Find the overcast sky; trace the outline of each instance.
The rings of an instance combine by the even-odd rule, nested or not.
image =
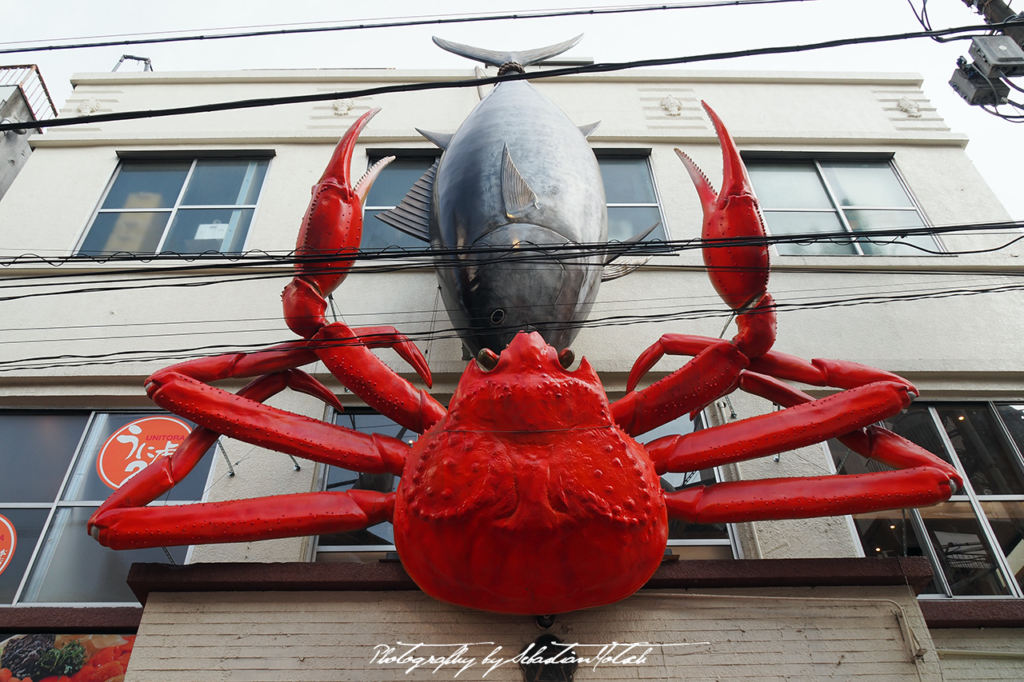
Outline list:
[[[434,68],[468,68],[468,61],[437,49],[430,41],[431,34],[492,49],[540,47],[584,33],[584,41],[565,56],[588,57],[600,62],[658,58],[917,30],[921,29],[905,0],[807,0],[787,4],[664,11],[615,16],[537,19],[307,35],[6,55],[1,64],[37,63],[59,108],[69,94],[72,73],[110,71],[124,52],[149,57],[157,71],[357,67]],[[56,0],[35,7],[0,0],[5,20],[0,23],[0,42],[40,41],[93,36],[281,24],[491,12],[587,6],[576,0],[529,0],[522,2],[445,1],[432,3],[389,0],[362,3],[295,0],[232,2],[180,0],[162,3]],[[748,58],[675,68],[712,69],[917,72],[924,76],[924,90],[952,130],[970,135],[967,152],[1014,218],[1024,220],[1024,193],[1020,188],[1020,168],[1024,153],[1024,126],[1005,122],[963,102],[947,84],[958,56],[967,54],[969,41],[939,44],[926,38],[892,44],[855,46],[798,54]],[[983,23],[961,0],[931,0],[929,10],[934,28]],[[121,70],[141,70],[139,65],[126,63]],[[609,6],[604,0],[592,6]]]

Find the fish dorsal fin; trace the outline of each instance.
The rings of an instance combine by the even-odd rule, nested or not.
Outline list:
[[[419,133],[437,146],[443,150],[447,150],[448,147],[454,134],[428,131],[417,128],[416,129]]]
[[[509,63],[514,63],[524,67],[530,65],[535,64],[558,55],[572,48],[583,38],[582,34],[559,44],[546,47],[521,51],[497,51],[474,47],[435,37],[431,38],[435,44],[445,50],[472,60],[482,62],[486,65],[500,67]]]
[[[439,162],[438,159],[414,184],[398,206],[376,216],[383,222],[401,231],[425,242],[430,242],[429,222],[432,199],[433,186]]]
[[[502,162],[502,192],[506,215],[510,218],[517,218],[522,216],[531,208],[537,205],[537,196],[520,173],[513,161],[507,144],[503,147]]]
[[[578,128],[585,138],[589,137],[601,124],[601,120],[593,123],[585,125],[578,126]]]

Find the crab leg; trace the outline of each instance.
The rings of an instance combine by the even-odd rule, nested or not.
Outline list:
[[[703,524],[850,514],[904,507],[927,506],[949,498],[963,483],[953,466],[915,444],[871,423],[891,415],[909,403],[909,390],[905,382],[877,382],[817,400],[770,377],[744,371],[739,384],[745,390],[782,404],[788,409],[684,436],[672,436],[654,441],[646,446],[658,472],[694,470],[768,455],[836,437],[857,453],[900,470],[856,475],[788,478],[722,483],[666,493],[669,516]],[[717,439],[728,439],[733,431],[735,451],[729,452]],[[906,403],[893,405],[886,393],[907,397]]]
[[[144,506],[169,490],[188,475],[221,434],[217,431],[200,425],[191,433],[172,455],[160,458],[132,477],[108,497],[96,514],[115,508]],[[386,466],[385,470],[400,474],[408,446],[399,440],[384,436],[363,434],[337,425],[332,435],[338,445],[348,445],[348,449],[338,446],[310,452],[288,447],[282,450],[289,454],[296,454],[320,462],[351,469],[356,468],[350,455],[355,452],[363,465],[368,461],[375,467]],[[279,392],[286,386],[303,390],[302,372],[292,371],[262,377],[252,382],[233,397],[258,404]]]
[[[209,503],[155,507],[111,509],[97,512],[90,521],[89,532],[101,544],[116,550],[179,545],[253,541],[307,535],[326,534],[360,530],[384,521],[390,521],[394,510],[395,494],[364,490],[351,490],[339,492],[303,493]]]
[[[297,241],[296,254],[298,258],[295,277],[282,294],[286,322],[293,331],[309,341],[308,347],[347,388],[373,408],[407,428],[422,433],[445,414],[444,408],[426,393],[416,389],[371,352],[370,348],[391,347],[413,367],[429,387],[432,383],[428,365],[418,348],[391,327],[352,329],[340,323],[328,324],[326,319],[327,297],[345,280],[353,264],[362,238],[362,207],[374,179],[394,157],[389,157],[371,167],[353,188],[351,184],[350,169],[355,143],[360,132],[379,110],[374,109],[361,116],[344,135],[313,192]]]
[[[387,366],[369,350],[367,345],[360,340],[354,331],[340,323],[334,323],[321,329],[310,341],[309,346],[339,381],[373,408],[403,426],[417,433],[423,433],[444,416],[447,411],[437,400],[424,391],[417,389]]]
[[[872,459],[897,469],[904,469],[925,464],[942,469],[955,481],[958,488],[962,487],[962,482],[954,466],[912,442],[886,429],[872,425],[835,437],[844,445],[865,458]],[[812,397],[774,378],[751,372],[744,372],[741,378],[740,385],[743,390],[765,398],[785,407],[814,402]]]
[[[752,360],[769,352],[776,338],[775,304],[767,290],[769,263],[764,222],[751,182],[734,141],[717,115],[707,104],[703,104],[717,132],[723,154],[723,182],[721,191],[717,194],[707,177],[686,154],[676,150],[695,184],[704,214],[702,237],[704,241],[703,256],[712,284],[724,302],[735,312],[739,331],[731,341],[679,335],[666,336],[642,354],[635,364],[627,385],[628,395],[612,404],[613,415],[617,424],[631,435],[638,435],[687,413],[695,413],[718,397],[734,389],[740,373]],[[639,380],[666,352],[695,355],[692,361],[666,378],[639,392],[633,390]],[[735,240],[745,238],[755,243],[735,246]]]
[[[698,486],[664,494],[669,517],[695,523],[731,523],[762,520],[808,518],[826,515],[832,516],[901,508],[929,506],[948,499],[958,487],[944,470],[927,465],[903,470],[841,476],[787,478],[721,483],[706,487]]]
[[[408,446],[400,440],[375,434],[365,434],[340,426],[270,407],[247,397],[244,390],[238,395],[210,386],[180,373],[165,373],[150,378],[146,388],[150,398],[161,407],[187,418],[215,432],[252,444],[366,473],[401,473]]]
[[[782,410],[683,435],[665,436],[645,445],[658,473],[690,471],[766,456],[814,444],[869,425],[897,413],[910,404],[911,396],[905,384],[892,382],[876,382]]]

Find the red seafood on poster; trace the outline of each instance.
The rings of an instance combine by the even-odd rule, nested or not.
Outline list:
[[[2,574],[9,564],[15,550],[17,542],[16,530],[10,520],[0,514],[0,574]]]
[[[103,445],[96,461],[97,472],[101,480],[109,487],[116,490],[127,480],[162,456],[171,456],[191,431],[191,427],[182,420],[170,417],[144,417],[131,422],[112,434]]]

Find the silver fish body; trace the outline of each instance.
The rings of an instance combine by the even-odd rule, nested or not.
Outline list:
[[[475,355],[484,347],[500,353],[519,330],[536,330],[559,351],[569,345],[588,315],[600,285],[604,256],[564,250],[575,245],[605,244],[607,237],[607,210],[599,165],[584,135],[555,104],[526,81],[511,81],[497,85],[474,109],[451,139],[436,169],[430,213],[429,231],[431,243],[438,251],[437,274],[446,308],[468,349]],[[453,253],[449,251],[474,247],[470,253]]]

